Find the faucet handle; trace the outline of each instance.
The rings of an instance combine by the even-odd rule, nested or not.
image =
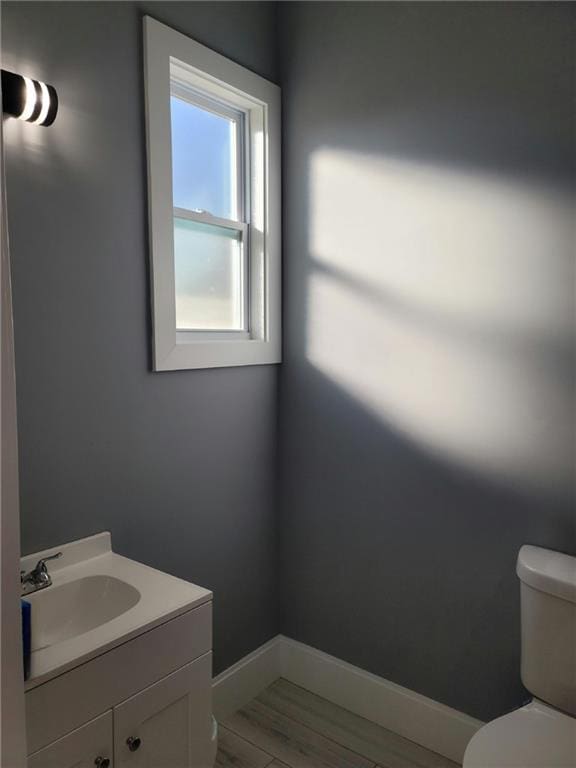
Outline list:
[[[54,554],[46,557],[39,560],[34,570],[41,572],[47,573],[46,562],[62,557],[63,552],[58,552]]]

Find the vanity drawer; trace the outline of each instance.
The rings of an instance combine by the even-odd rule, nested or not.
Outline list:
[[[186,664],[211,650],[212,640],[212,606],[210,602],[171,620],[113,649],[26,693],[27,740],[29,754],[38,750]]]
[[[111,710],[102,715],[32,755],[28,757],[27,768],[75,768],[92,767],[98,765],[98,760],[105,765],[108,759],[112,765],[113,748],[113,714]]]

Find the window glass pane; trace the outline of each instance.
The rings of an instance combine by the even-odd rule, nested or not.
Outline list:
[[[242,330],[244,326],[243,281],[243,259],[240,235],[237,231],[174,217],[175,275],[176,299],[176,324],[178,330],[196,329],[201,330]]]
[[[237,188],[236,135],[236,121],[215,114],[172,95],[171,102],[172,162],[173,176],[173,206],[190,210],[201,209],[221,218],[238,219],[236,192]]]

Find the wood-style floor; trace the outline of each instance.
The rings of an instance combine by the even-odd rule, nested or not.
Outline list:
[[[215,768],[458,768],[453,762],[284,680],[280,679],[240,710],[219,724],[219,747]]]

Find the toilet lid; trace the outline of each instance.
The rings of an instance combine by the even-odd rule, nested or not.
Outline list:
[[[535,700],[528,705],[514,712],[499,718],[482,727],[471,740],[466,750],[463,763],[464,768],[576,768],[576,719],[551,708],[539,701]]]

